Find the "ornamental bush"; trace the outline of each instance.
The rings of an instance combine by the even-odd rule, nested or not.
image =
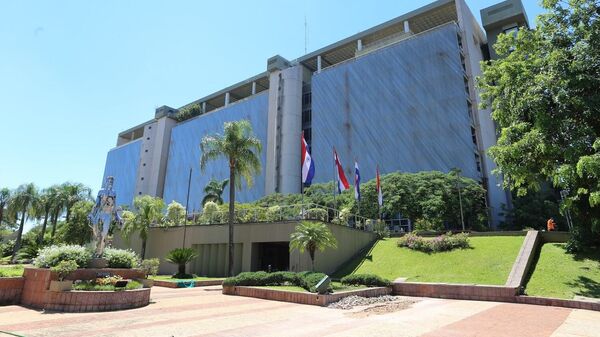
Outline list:
[[[80,268],[85,268],[88,264],[92,257],[92,252],[84,247],[77,245],[54,245],[40,249],[40,250],[37,256],[33,261],[34,266],[41,268],[50,268],[58,265],[62,261],[71,260],[75,261]]]
[[[145,272],[147,276],[156,276],[158,273],[160,262],[161,261],[157,258],[154,258],[150,259],[146,259],[141,262],[141,267]]]
[[[125,269],[136,268],[139,264],[139,259],[137,255],[134,251],[130,250],[119,249],[113,248],[106,248],[104,252],[103,256],[108,262],[108,267],[111,268],[127,268]]]
[[[397,243],[398,247],[405,247],[410,249],[428,253],[448,251],[455,249],[462,249],[470,247],[467,233],[462,233],[453,235],[450,231],[447,234],[441,235],[431,239],[427,239],[412,233],[409,233],[400,238]]]
[[[65,277],[66,277],[70,274],[76,270],[77,270],[78,266],[76,262],[72,260],[66,260],[59,262],[57,265],[50,268],[51,271],[57,273],[59,281],[63,281]]]
[[[226,286],[267,286],[290,285],[298,286],[303,288],[310,292],[316,292],[316,286],[320,280],[324,278],[327,274],[307,271],[298,273],[290,272],[277,272],[269,273],[262,271],[256,272],[243,272],[234,277],[231,277],[224,280],[223,285]]]
[[[341,279],[341,283],[345,285],[356,285],[354,286],[363,285],[369,287],[385,287],[390,285],[391,283],[390,281],[381,277],[377,275],[371,274],[355,274],[351,275],[347,275]]]

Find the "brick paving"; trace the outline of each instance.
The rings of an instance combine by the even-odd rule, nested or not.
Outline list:
[[[358,315],[354,312],[313,306],[243,297],[222,295],[220,285],[210,287],[172,289],[156,287],[152,288],[151,304],[142,308],[121,311],[98,313],[66,313],[44,312],[19,306],[0,306],[0,331],[6,331],[25,336],[178,336],[402,336],[499,336],[547,336],[556,337],[579,336],[600,336],[600,312],[573,309],[517,304],[424,298],[405,310],[382,314]]]

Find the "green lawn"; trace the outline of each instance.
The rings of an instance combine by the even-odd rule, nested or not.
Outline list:
[[[24,267],[21,265],[0,265],[0,277],[17,277],[22,276],[24,271]]]
[[[154,280],[169,281],[173,282],[186,281],[199,281],[216,280],[223,279],[225,278],[213,277],[203,277],[199,276],[192,279],[182,279],[172,278],[172,275],[159,275],[155,276],[150,276],[149,278]]]
[[[409,278],[407,281],[457,283],[467,283],[497,285],[503,285],[506,281],[522,244],[524,237],[520,236],[498,236],[494,237],[470,237],[470,248],[430,254],[397,247],[397,238],[392,238],[378,241],[370,251],[352,261],[335,274],[335,277],[341,277],[353,273],[372,273],[391,280],[401,277]]]
[[[538,296],[571,299],[576,295],[596,298],[600,298],[600,251],[596,251],[592,253],[570,254],[565,251],[565,245],[548,243],[543,245],[537,263],[529,281],[526,287],[526,294],[533,296]]]
[[[344,285],[338,282],[332,282],[331,284],[334,292],[339,292],[353,290],[357,290],[367,288],[364,286],[358,286]],[[291,291],[296,292],[308,292],[304,288],[296,286],[290,285],[285,285],[281,286],[261,286],[264,288],[279,290]]]

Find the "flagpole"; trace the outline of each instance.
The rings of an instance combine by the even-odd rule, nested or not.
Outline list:
[[[333,199],[334,219],[336,216],[336,180],[337,174],[336,176],[337,170],[337,165],[336,161],[337,155],[335,151],[335,147],[333,147],[334,160],[333,167]]]

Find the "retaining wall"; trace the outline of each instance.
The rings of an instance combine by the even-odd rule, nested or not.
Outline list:
[[[6,278],[0,278],[0,305],[7,305],[16,304],[20,303],[20,300],[24,283],[24,277],[8,277]]]
[[[430,297],[452,299],[474,300],[495,301],[507,301],[512,302],[512,300],[518,293],[518,287],[513,287],[486,285],[464,284],[430,283],[407,282],[395,281],[392,286],[393,294],[396,295],[422,297]]]

